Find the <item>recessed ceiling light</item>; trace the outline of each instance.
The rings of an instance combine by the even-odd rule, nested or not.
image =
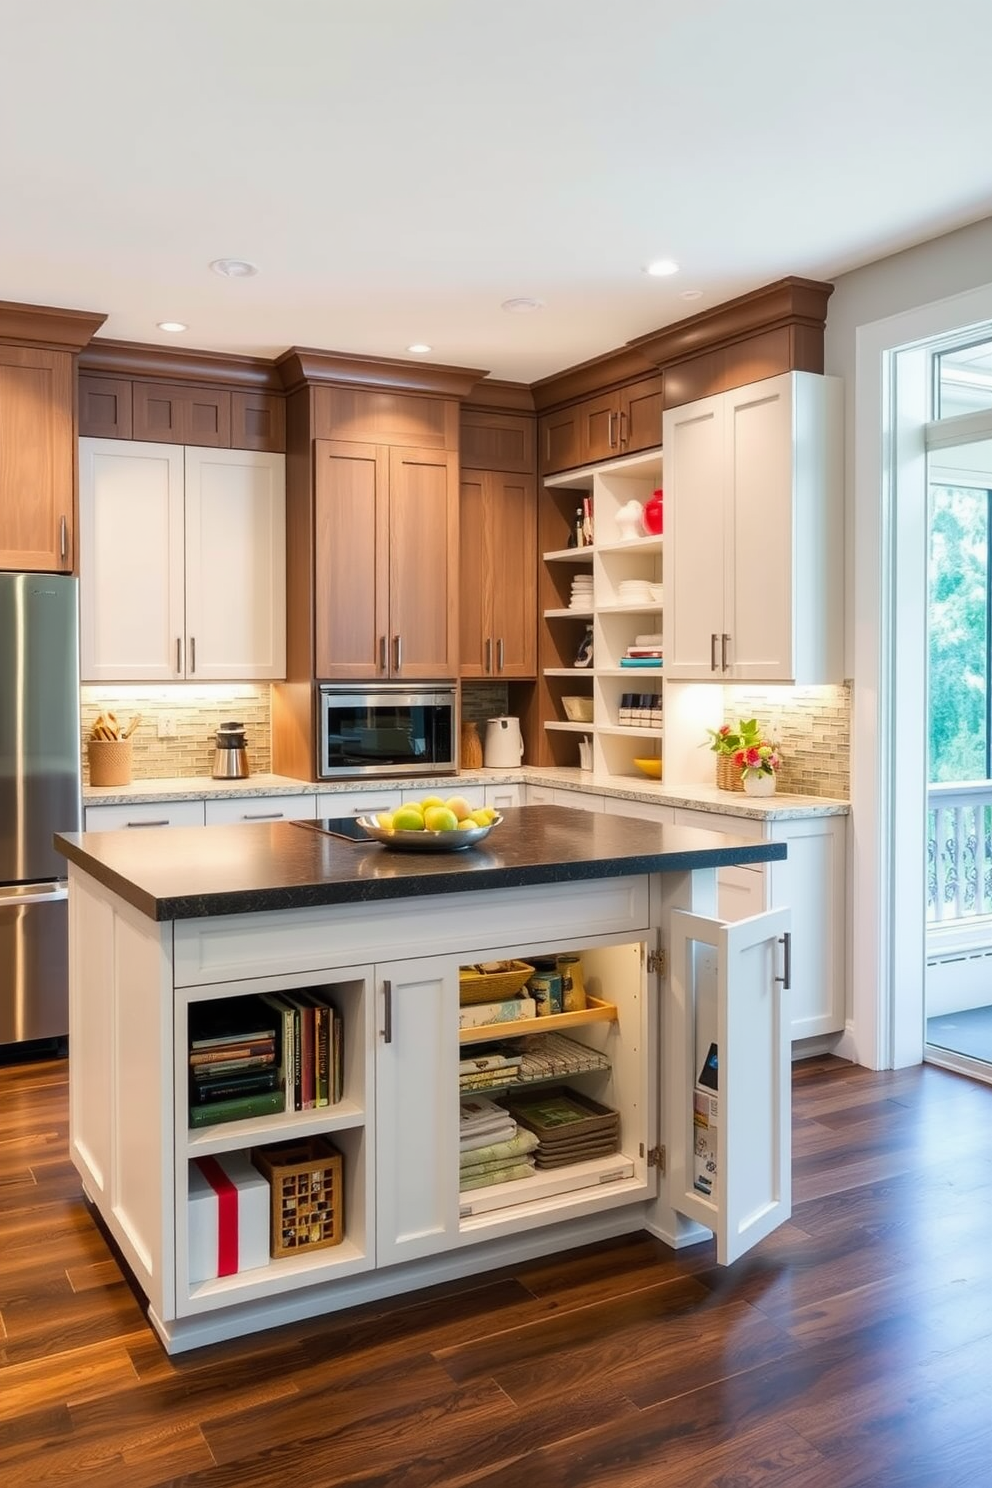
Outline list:
[[[515,297],[502,302],[501,309],[510,313],[529,313],[544,308],[545,302],[539,299],[530,297]]]
[[[680,297],[686,300],[695,300],[703,296],[703,291],[698,289],[691,289],[680,292]]]
[[[172,333],[179,333],[184,332],[188,328],[186,324],[176,321],[164,321],[157,323],[157,327],[161,330]]]
[[[257,266],[248,261],[234,258],[221,258],[211,262],[210,267],[214,272],[225,277],[234,278],[250,277],[256,275],[259,271]]]
[[[679,271],[679,265],[672,259],[659,259],[648,263],[645,267],[644,272],[653,277],[664,277],[672,275]]]
[[[408,352],[416,354],[426,354],[431,352],[432,347],[425,343],[413,343],[406,348]]]

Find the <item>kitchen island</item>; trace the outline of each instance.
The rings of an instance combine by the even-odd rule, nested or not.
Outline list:
[[[86,1191],[148,1300],[151,1323],[171,1352],[630,1230],[646,1228],[676,1246],[715,1233],[718,1260],[729,1263],[789,1216],[789,1043],[782,1005],[788,983],[788,911],[778,910],[729,926],[714,918],[716,868],[781,859],[784,845],[537,805],[508,811],[484,843],[454,854],[410,854],[331,837],[307,822],[71,836],[56,839],[70,866],[70,1148]],[[620,1150],[488,1188],[459,1191],[459,1062],[511,1033],[539,1049],[549,1035],[571,1039],[589,1058],[567,1084],[620,1114]],[[187,1099],[191,1019],[205,1003],[315,988],[341,1012],[344,1086],[335,1104],[192,1127]],[[329,1137],[342,1157],[344,1220],[338,1242],[207,1279],[190,1275],[191,1169],[198,1158],[248,1152],[317,1134]],[[499,1027],[460,1028],[459,969],[485,962],[564,953],[579,955],[589,996],[586,1009]],[[711,1178],[699,1183],[694,1136],[694,1086],[712,1044],[719,1048],[719,1115],[711,1100]]]

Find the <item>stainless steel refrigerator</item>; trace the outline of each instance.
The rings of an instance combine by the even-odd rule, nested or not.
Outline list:
[[[68,1031],[66,862],[53,848],[54,832],[80,830],[81,812],[77,579],[60,575],[0,572],[0,1046],[28,1040],[61,1038]]]

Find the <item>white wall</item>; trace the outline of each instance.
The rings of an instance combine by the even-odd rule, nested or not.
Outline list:
[[[914,1010],[902,1024],[891,1015],[900,976],[919,959],[918,986],[909,1003],[922,1010],[923,952],[915,956],[915,935],[897,935],[897,891],[890,879],[900,821],[912,807],[913,793],[901,788],[894,759],[886,758],[886,685],[896,673],[882,616],[895,610],[887,590],[888,551],[883,542],[890,490],[882,429],[883,411],[888,407],[883,363],[886,349],[981,320],[984,296],[992,280],[992,217],[838,277],[828,307],[825,343],[825,371],[845,378],[845,669],[852,682],[852,817],[849,838],[849,970],[848,1031],[837,1052],[877,1067],[914,1061],[914,1043],[922,1050],[922,1016]],[[927,306],[931,314],[913,314]]]

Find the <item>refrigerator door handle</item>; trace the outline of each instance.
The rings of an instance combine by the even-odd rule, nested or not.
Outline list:
[[[8,886],[0,887],[0,907],[16,907],[27,905],[53,902],[68,899],[68,885],[65,881],[21,886]]]

